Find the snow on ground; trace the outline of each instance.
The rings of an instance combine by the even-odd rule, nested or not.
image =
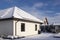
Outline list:
[[[54,38],[53,35],[55,34],[49,33],[40,33],[42,34],[31,36],[29,36],[24,38],[18,39],[13,39],[16,40],[60,40],[60,38]],[[9,39],[5,39],[3,40],[7,40]]]

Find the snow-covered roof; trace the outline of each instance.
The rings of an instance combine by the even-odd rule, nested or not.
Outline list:
[[[28,20],[40,22],[44,22],[43,21],[37,18],[26,12],[19,8],[15,6],[15,7],[8,8],[3,10],[0,10],[0,19],[11,18],[13,16],[15,18],[23,19]]]

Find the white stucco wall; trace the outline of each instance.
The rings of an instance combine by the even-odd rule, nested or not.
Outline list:
[[[38,31],[40,24],[37,23],[27,22],[22,21],[18,21],[16,27],[16,31],[15,28],[15,22],[17,21],[9,20],[3,20],[5,21],[0,21],[0,35],[8,35],[19,36],[25,36],[34,35],[38,34]],[[25,32],[21,32],[21,23],[25,23]],[[37,24],[37,28],[38,27],[36,32],[35,30],[35,24]],[[15,34],[16,32],[16,35]]]
[[[13,21],[11,20],[3,20],[5,21],[0,21],[0,35],[13,35]]]
[[[19,21],[17,24],[16,29],[16,35],[19,36],[25,36],[38,34],[38,31],[40,24],[36,23],[28,22]],[[21,32],[21,23],[25,23],[25,32]],[[37,28],[38,27],[36,32],[35,30],[35,24],[37,24]],[[15,27],[15,22],[17,21],[14,21],[14,29]],[[14,36],[15,34],[15,29],[14,31]]]

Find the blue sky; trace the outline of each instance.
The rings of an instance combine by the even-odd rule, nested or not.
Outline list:
[[[49,23],[60,23],[60,0],[0,0],[0,10],[3,9],[5,9],[11,7],[16,6],[22,9],[35,16],[43,20],[45,16],[46,17],[47,17],[49,21]]]

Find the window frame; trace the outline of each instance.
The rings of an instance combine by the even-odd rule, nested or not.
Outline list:
[[[21,32],[25,32],[25,23],[21,23]]]
[[[37,24],[35,24],[35,31],[37,31]]]

